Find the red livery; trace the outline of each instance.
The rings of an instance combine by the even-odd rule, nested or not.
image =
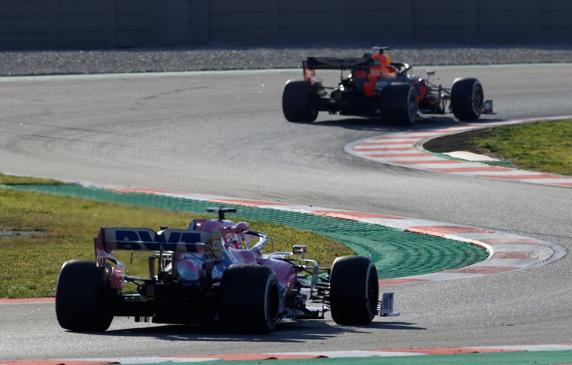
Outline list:
[[[289,122],[314,122],[321,110],[333,114],[381,118],[406,124],[412,123],[422,114],[443,114],[450,110],[458,120],[463,121],[477,120],[482,114],[492,113],[492,101],[485,99],[482,85],[479,80],[472,78],[462,78],[455,80],[452,87],[448,88],[432,83],[429,78],[433,73],[428,73],[428,78],[421,78],[408,74],[412,67],[406,63],[392,62],[386,47],[375,47],[373,53],[367,53],[361,58],[310,57],[303,61],[303,81],[288,81],[283,89],[282,105],[284,116]],[[315,72],[321,69],[332,69],[341,70],[340,83],[335,87],[325,87]],[[343,74],[348,69],[350,74]]]

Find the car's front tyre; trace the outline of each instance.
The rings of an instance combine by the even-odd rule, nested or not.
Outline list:
[[[376,314],[379,298],[379,285],[377,271],[375,265],[369,258],[361,256],[348,256],[337,258],[333,263],[330,275],[330,307],[333,320],[338,324],[345,325],[364,325],[370,323]]]
[[[461,78],[454,81],[451,91],[451,108],[454,115],[459,121],[470,121],[479,119],[482,113],[484,105],[484,95],[483,88],[479,80],[475,78]]]

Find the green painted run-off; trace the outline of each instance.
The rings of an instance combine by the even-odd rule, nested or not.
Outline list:
[[[482,261],[489,255],[484,249],[476,246],[442,238],[405,232],[384,226],[295,212],[283,211],[273,209],[241,206],[226,204],[224,205],[238,208],[237,216],[246,220],[254,220],[286,225],[297,229],[311,231],[327,236],[340,242],[354,250],[357,254],[371,257],[376,264],[382,278],[393,278],[424,274],[463,267]],[[161,208],[174,211],[204,213],[207,207],[216,205],[208,202],[177,197],[143,193],[120,193],[98,188],[84,186],[76,184],[62,184],[60,185],[11,185],[12,188],[37,191],[60,195],[73,196],[92,200]]]
[[[210,361],[206,364],[213,365],[231,364],[235,365],[262,365],[268,363],[274,365],[352,365],[358,364],[362,365],[518,365],[561,365],[572,364],[572,351],[547,351],[545,352],[512,352],[480,353],[445,355],[412,356],[398,357],[379,357],[357,358],[337,358],[301,359],[254,361]]]

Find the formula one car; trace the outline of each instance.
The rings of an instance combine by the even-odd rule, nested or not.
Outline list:
[[[303,61],[303,81],[287,81],[283,90],[282,107],[285,118],[291,122],[313,122],[317,118],[319,111],[326,111],[333,114],[382,118],[408,124],[415,122],[420,114],[444,114],[448,109],[458,119],[462,121],[476,120],[483,114],[492,113],[493,101],[484,99],[483,88],[479,80],[472,78],[462,78],[455,80],[452,87],[448,88],[432,83],[430,78],[435,72],[428,72],[428,78],[419,78],[409,74],[412,67],[406,63],[392,62],[386,47],[374,47],[373,54],[367,53],[361,58],[310,57]],[[320,78],[316,76],[316,70],[341,70],[339,85],[334,88],[323,86]],[[344,70],[350,70],[349,75],[344,75]]]
[[[61,327],[74,331],[106,331],[115,316],[132,316],[136,321],[177,324],[221,324],[235,330],[258,333],[268,333],[281,321],[297,319],[321,319],[329,309],[334,321],[342,325],[361,325],[370,323],[375,315],[393,315],[393,293],[385,293],[379,302],[379,284],[376,268],[369,258],[358,256],[337,257],[330,269],[321,268],[315,260],[305,259],[306,245],[295,245],[292,252],[262,253],[269,239],[264,233],[252,231],[246,222],[235,223],[225,219],[225,213],[235,212],[234,208],[208,208],[218,213],[218,219],[194,219],[186,229],[163,228],[157,232],[147,228],[101,228],[94,241],[96,261],[69,261],[64,263],[58,278],[56,293],[56,316]],[[151,253],[146,256],[149,274],[145,277],[127,276],[125,265],[114,256],[114,250]],[[130,282],[137,289],[130,293],[124,288]],[[316,307],[306,306],[312,302]]]

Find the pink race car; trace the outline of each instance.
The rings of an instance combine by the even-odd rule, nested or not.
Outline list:
[[[225,219],[225,213],[237,210],[220,207],[208,210],[218,212],[218,219],[194,219],[187,229],[173,229],[163,228],[157,232],[147,228],[102,227],[95,239],[96,261],[69,261],[63,264],[58,278],[56,294],[56,315],[61,327],[74,331],[105,331],[110,325],[114,316],[132,316],[137,321],[151,321],[155,323],[206,324],[221,322],[229,328],[245,332],[268,333],[283,319],[321,319],[329,309],[336,323],[344,325],[361,325],[370,323],[375,315],[393,315],[393,293],[385,293],[380,303],[377,269],[369,258],[357,256],[337,258],[330,269],[321,268],[316,260],[305,259],[306,246],[295,245],[292,252],[262,253],[269,239],[264,233],[252,231],[246,222],[235,223]],[[148,252],[149,276],[137,277],[127,275],[125,265],[113,255],[116,250]],[[126,291],[126,283],[135,283],[136,292]],[[308,307],[307,303],[313,303],[316,307]]]

